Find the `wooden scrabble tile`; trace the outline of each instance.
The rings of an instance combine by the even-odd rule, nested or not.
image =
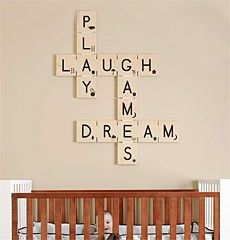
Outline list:
[[[117,55],[115,54],[97,54],[97,62],[98,66],[97,75],[100,76],[115,76],[117,75],[118,63]]]
[[[77,77],[77,84],[76,88],[77,98],[96,98],[97,96],[97,78],[92,76],[93,77]]]
[[[57,54],[56,57],[56,76],[76,76],[76,74],[77,68],[76,70],[77,63],[76,59],[77,55],[73,54]]]
[[[117,81],[118,85],[117,90],[117,97],[120,98],[135,98],[137,97],[138,85],[137,87],[138,82],[136,77],[131,77],[128,76],[124,77],[117,77]]]
[[[152,54],[138,54],[138,75],[141,76],[153,76],[157,75],[157,66],[156,55]]]
[[[159,142],[178,142],[178,121],[166,120],[160,120],[159,123]]]
[[[76,134],[77,138],[77,142],[96,142],[96,121],[92,120],[88,120],[84,121],[83,120],[81,121],[77,121],[76,132],[77,130]]]
[[[159,129],[158,120],[139,120],[138,123],[138,142],[158,142],[159,140]]]
[[[138,68],[138,63],[137,54],[118,54],[118,76],[127,76],[125,75],[133,76],[137,76]]]
[[[76,32],[86,33],[91,32],[96,32],[97,30],[97,13],[94,11],[88,11],[84,10],[82,11],[77,11],[77,22],[76,26],[77,26]]]
[[[77,54],[96,54],[97,50],[96,33],[77,33],[76,41],[77,50]]]
[[[100,120],[98,121],[97,122],[97,141],[100,142],[108,142],[112,143],[117,142],[118,134],[118,128],[117,121],[115,120]]]
[[[118,106],[117,109],[117,119],[120,120],[134,120],[138,118],[138,110],[137,99],[128,99],[120,98],[122,99],[117,99]]]
[[[136,143],[118,143],[118,153],[117,164],[120,165],[136,165],[138,160],[138,144]]]
[[[137,142],[138,135],[137,134],[137,121],[134,121],[125,120],[121,121],[118,121],[118,142]]]
[[[77,55],[77,76],[96,76],[97,66],[97,64],[96,55]]]

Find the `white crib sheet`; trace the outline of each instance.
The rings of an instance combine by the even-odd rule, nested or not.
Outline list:
[[[41,222],[34,222],[33,229],[33,240],[41,240]],[[48,236],[47,239],[50,240],[55,240],[55,225],[48,222],[47,227]],[[193,223],[191,226],[191,240],[198,240],[199,227],[197,223]],[[76,224],[76,240],[84,240],[84,236],[83,231],[84,227],[83,224]],[[162,225],[162,240],[170,240],[170,225]],[[62,236],[62,240],[69,240],[69,224],[62,224],[61,227]],[[133,233],[134,231],[133,240],[141,240],[141,225],[133,225]],[[119,240],[126,240],[127,229],[127,225],[119,225]],[[153,225],[148,226],[148,240],[156,240],[156,227]],[[181,225],[177,225],[177,240],[184,240],[184,224],[179,224]],[[94,225],[90,225],[90,233],[91,231],[90,240],[97,240],[98,236],[95,232],[96,230]],[[26,232],[27,234],[26,227],[18,230],[19,236],[19,240],[26,240]],[[213,240],[213,231],[206,228],[205,231],[205,240]],[[108,239],[111,235],[106,233],[103,238]]]

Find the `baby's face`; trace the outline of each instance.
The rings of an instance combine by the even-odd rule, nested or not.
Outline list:
[[[112,233],[113,231],[112,232],[113,228],[113,223],[111,214],[107,212],[107,213],[104,214],[104,232],[107,233]]]

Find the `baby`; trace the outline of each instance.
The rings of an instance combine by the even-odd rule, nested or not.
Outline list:
[[[113,231],[113,222],[112,215],[107,211],[105,211],[104,214],[104,233],[112,233]],[[96,216],[96,230],[98,233],[98,216]]]

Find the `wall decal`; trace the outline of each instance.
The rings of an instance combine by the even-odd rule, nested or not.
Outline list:
[[[121,165],[135,165],[138,161],[138,143],[155,143],[178,142],[178,122],[171,120],[138,120],[138,77],[152,77],[158,75],[156,54],[151,54],[119,53],[115,54],[105,53],[97,53],[97,15],[95,11],[77,11],[76,38],[76,46],[77,54],[56,54],[56,76],[69,77],[76,77],[77,81],[75,93],[77,98],[95,99],[98,95],[97,87],[98,77],[112,76],[116,77],[117,89],[116,103],[117,107],[117,120],[80,120],[74,121],[74,140],[77,142],[92,143],[100,142],[117,143],[117,163]]]

